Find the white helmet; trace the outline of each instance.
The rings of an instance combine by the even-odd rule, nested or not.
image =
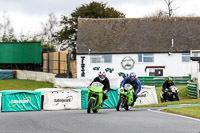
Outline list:
[[[101,81],[105,80],[106,76],[106,74],[107,73],[103,72],[100,71],[98,75],[100,80]]]

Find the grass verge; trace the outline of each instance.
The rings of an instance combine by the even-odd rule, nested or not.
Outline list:
[[[11,79],[7,79],[5,80],[0,80],[0,90],[34,90],[40,88],[53,88],[53,84],[52,83],[42,82],[27,80]]]
[[[170,108],[161,110],[161,111],[166,112],[178,114],[186,116],[194,117],[195,118],[199,118],[200,120],[200,106],[191,106],[193,107],[188,107],[174,108]]]

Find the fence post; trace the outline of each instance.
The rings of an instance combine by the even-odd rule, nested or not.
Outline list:
[[[71,77],[70,76],[70,65],[69,52],[67,55],[67,78]]]
[[[60,52],[58,52],[58,74],[60,74]]]
[[[47,71],[49,74],[49,50],[47,53]]]

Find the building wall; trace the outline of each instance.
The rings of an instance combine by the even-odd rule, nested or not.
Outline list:
[[[112,78],[117,78],[119,77],[118,73],[120,72],[127,73],[134,72],[138,75],[136,76],[149,76],[149,69],[147,69],[146,73],[145,70],[146,66],[165,66],[165,68],[163,70],[163,76],[189,76],[187,75],[191,74],[191,63],[189,62],[182,62],[182,53],[174,53],[170,55],[167,54],[169,53],[155,53],[154,56],[154,62],[138,62],[138,54],[113,54],[112,57],[112,63],[90,63],[90,56],[93,56],[91,55],[77,55],[77,78],[89,78],[93,78],[97,76],[99,71],[101,70],[105,70],[107,68],[112,68],[115,70],[111,72],[113,73],[107,72],[107,77]],[[124,69],[121,64],[122,60],[127,56],[131,57],[134,61],[135,62],[134,67],[130,70],[124,70]],[[81,56],[82,57],[85,57],[83,63],[84,64],[85,64],[84,68],[81,68],[82,60]],[[82,71],[80,70],[84,69],[85,75],[84,77],[81,76]],[[94,67],[100,67],[100,70],[93,70]]]

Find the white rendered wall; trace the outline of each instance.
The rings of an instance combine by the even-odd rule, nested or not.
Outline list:
[[[97,76],[99,71],[96,70],[95,72],[93,69],[95,67],[100,67],[100,70],[104,70],[106,68],[114,68],[114,70],[112,73],[108,72],[107,73],[107,77],[110,78],[119,78],[118,73],[121,72],[127,73],[134,72],[138,75],[136,76],[148,76],[148,69],[146,73],[145,70],[146,66],[165,66],[165,68],[163,70],[163,76],[189,76],[187,75],[191,74],[191,62],[182,62],[182,53],[174,53],[170,55],[167,54],[169,53],[158,53],[154,54],[154,62],[149,63],[145,62],[141,63],[142,62],[138,62],[138,54],[113,54],[112,57],[112,63],[90,63],[90,55],[77,55],[77,78],[93,78]],[[134,60],[135,64],[132,70],[124,70],[122,66],[121,65],[121,61],[127,56],[128,56],[132,58]],[[85,66],[85,77],[81,77],[81,56],[85,56],[84,62]]]

